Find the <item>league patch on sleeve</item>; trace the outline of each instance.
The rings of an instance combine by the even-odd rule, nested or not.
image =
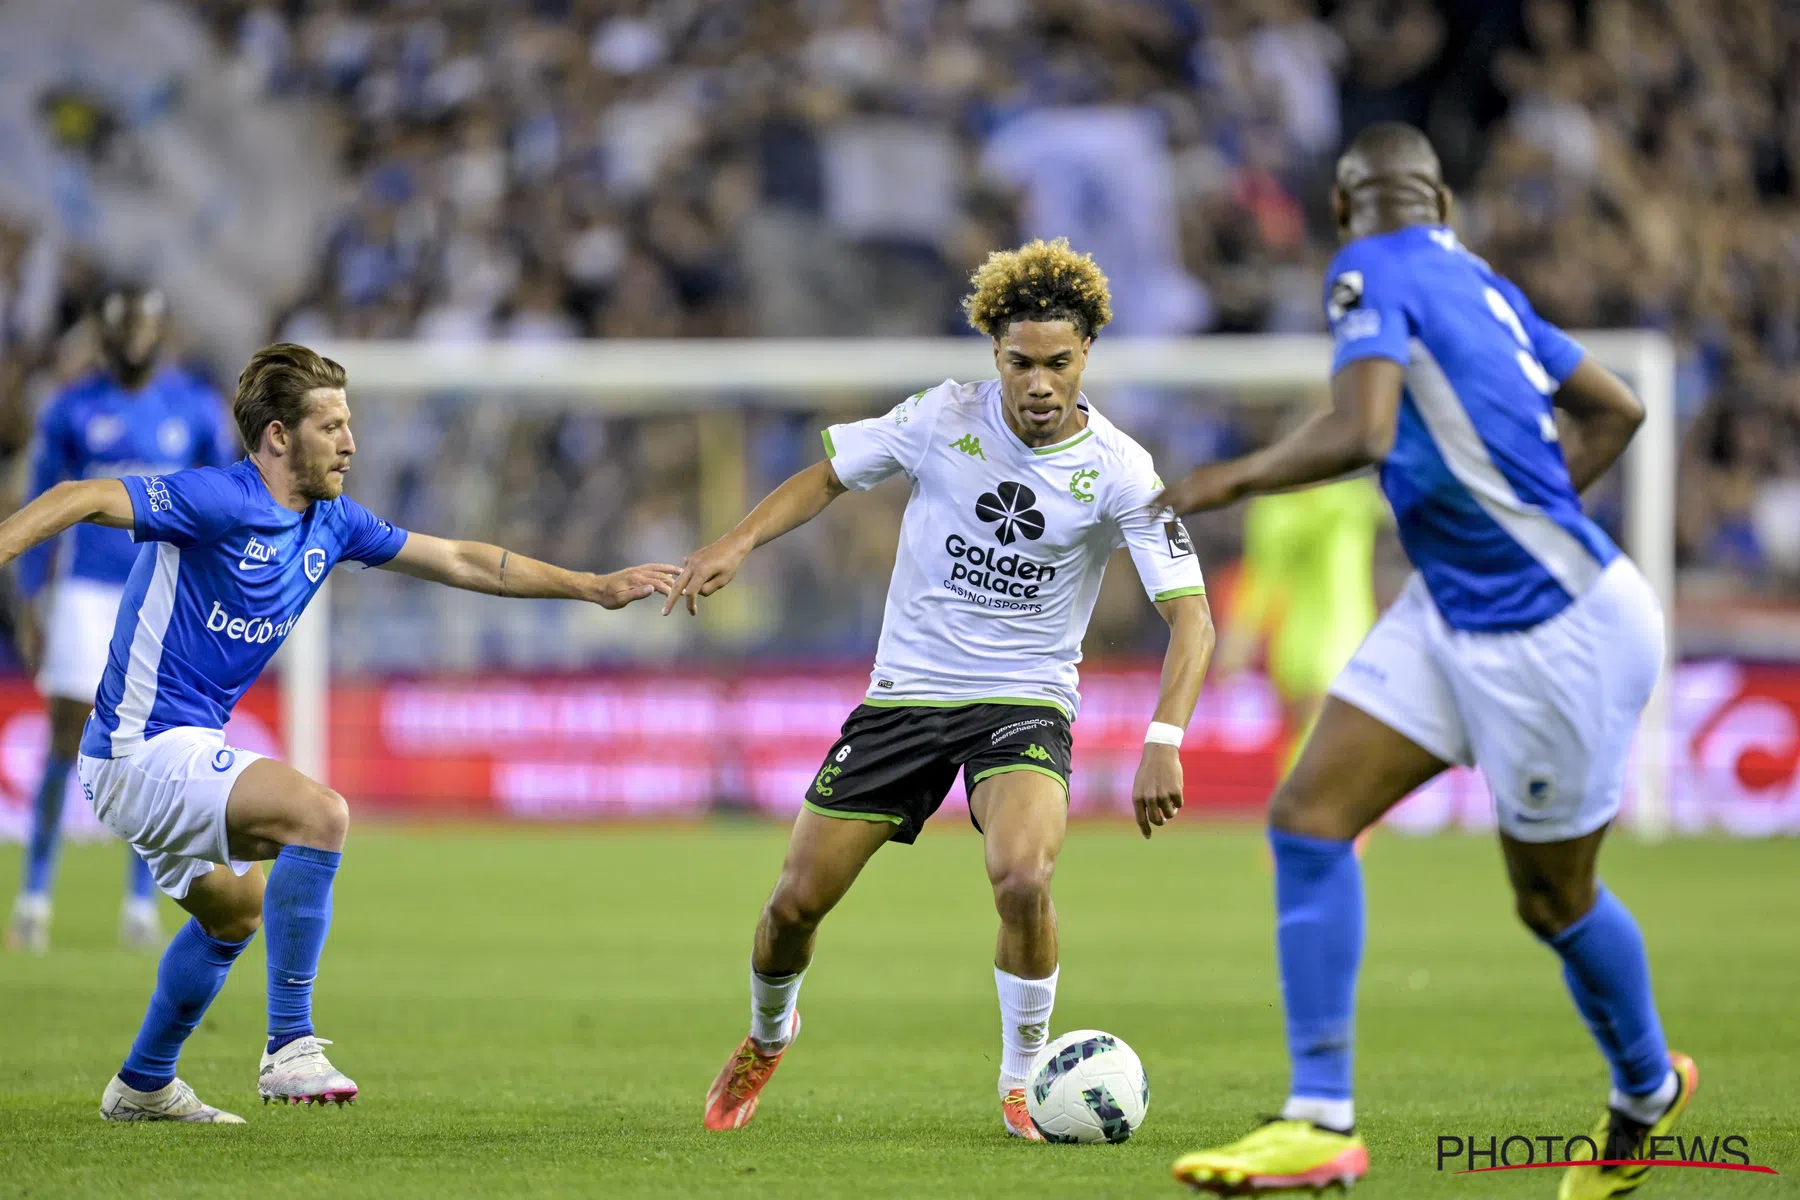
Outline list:
[[[1364,274],[1359,270],[1346,270],[1338,275],[1332,282],[1327,304],[1327,316],[1334,325],[1344,318],[1346,313],[1360,305],[1365,289]]]
[[[1164,523],[1164,531],[1170,555],[1175,558],[1194,556],[1194,551],[1190,536],[1180,519],[1172,519]]]

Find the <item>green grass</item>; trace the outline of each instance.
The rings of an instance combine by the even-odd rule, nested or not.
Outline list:
[[[998,1024],[990,970],[993,923],[976,837],[946,821],[915,847],[885,850],[825,928],[803,999],[807,1027],[750,1130],[718,1136],[700,1129],[700,1097],[745,1026],[748,932],[780,860],[783,831],[756,825],[704,829],[361,829],[347,856],[317,1001],[318,1026],[366,1098],[344,1110],[274,1110],[255,1101],[264,961],[258,939],[186,1049],[181,1071],[206,1099],[245,1114],[247,1129],[105,1125],[94,1109],[143,1012],[155,965],[113,948],[120,859],[116,845],[70,849],[49,957],[0,956],[0,1195],[241,1197],[251,1190],[292,1195],[1179,1195],[1165,1172],[1179,1152],[1234,1137],[1281,1099],[1286,1081],[1271,944],[1270,881],[1258,835],[1248,829],[1189,827],[1145,843],[1118,827],[1077,827],[1058,874],[1064,965],[1055,1028],[1103,1027],[1130,1041],[1153,1080],[1148,1124],[1123,1147],[1044,1147],[1003,1138],[994,1097]],[[1554,1196],[1554,1171],[1457,1177],[1434,1170],[1438,1134],[1575,1134],[1589,1128],[1605,1092],[1604,1068],[1571,1009],[1552,957],[1512,921],[1495,845],[1484,839],[1378,837],[1367,860],[1370,935],[1360,995],[1359,1105],[1374,1164],[1359,1198]],[[1646,928],[1667,1032],[1700,1062],[1704,1083],[1683,1132],[1746,1135],[1753,1161],[1776,1165],[1782,1177],[1662,1169],[1641,1194],[1656,1197],[1795,1196],[1800,1164],[1800,879],[1791,842],[1612,845],[1604,873]],[[0,878],[14,878],[17,848],[0,855]]]

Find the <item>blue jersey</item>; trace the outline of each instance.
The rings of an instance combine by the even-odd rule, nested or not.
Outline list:
[[[39,414],[32,450],[27,502],[62,481],[170,473],[197,466],[221,466],[236,458],[236,438],[223,418],[223,403],[211,389],[180,370],[169,368],[156,373],[139,391],[130,392],[104,372],[86,378],[57,393]],[[54,560],[55,574],[122,586],[130,572],[138,551],[125,531],[81,523],[55,541],[30,550],[17,559],[17,577],[24,594],[35,595],[48,581]]]
[[[238,700],[262,671],[334,565],[346,559],[374,566],[391,560],[408,536],[349,498],[313,503],[302,514],[276,504],[250,459],[224,469],[202,468],[165,475],[123,479],[133,507],[133,539],[151,545],[139,556],[127,581],[92,719],[84,731],[80,752],[98,758],[123,757],[166,728],[189,726],[222,730]]]
[[[1333,371],[1370,356],[1391,359],[1406,370],[1394,444],[1379,473],[1404,546],[1447,624],[1457,629],[1491,632],[1524,630],[1553,617],[1590,586],[1619,552],[1604,532],[1584,515],[1558,442],[1551,397],[1584,357],[1581,345],[1538,316],[1519,289],[1461,246],[1448,227],[1415,226],[1354,241],[1341,249],[1327,272],[1325,303],[1335,342]]]

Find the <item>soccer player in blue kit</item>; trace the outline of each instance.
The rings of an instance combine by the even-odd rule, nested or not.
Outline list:
[[[167,325],[162,293],[136,284],[108,289],[93,316],[103,367],[56,393],[39,414],[32,450],[27,502],[62,480],[168,473],[195,466],[222,466],[236,457],[236,442],[215,392],[180,369],[157,364]],[[53,886],[64,802],[82,731],[106,664],[106,647],[136,550],[126,532],[95,526],[83,526],[20,557],[15,573],[24,600],[19,616],[19,647],[47,703],[50,729],[49,748],[35,801],[22,881],[6,932],[7,947],[44,953],[49,947]],[[151,873],[135,851],[128,851],[128,880],[120,927],[122,943],[138,950],[159,950],[162,939]]]
[[[1175,1163],[1175,1178],[1199,1189],[1235,1195],[1355,1182],[1369,1167],[1352,1106],[1353,999],[1364,934],[1362,879],[1352,840],[1408,794],[1453,763],[1480,765],[1490,784],[1518,916],[1559,958],[1574,1003],[1612,1069],[1608,1110],[1594,1136],[1601,1160],[1641,1159],[1645,1139],[1666,1134],[1689,1103],[1698,1078],[1692,1059],[1668,1051],[1654,1002],[1644,941],[1630,912],[1595,876],[1600,841],[1617,812],[1634,728],[1664,661],[1664,620],[1647,581],[1580,508],[1579,495],[1619,457],[1644,415],[1637,398],[1566,335],[1538,316],[1521,292],[1457,242],[1437,158],[1425,136],[1410,126],[1384,122],[1361,132],[1338,162],[1332,202],[1343,246],[1327,273],[1326,306],[1335,341],[1331,408],[1263,451],[1198,468],[1159,497],[1180,515],[1377,466],[1415,575],[1337,679],[1299,761],[1271,798],[1268,829],[1276,865],[1277,944],[1293,1082],[1282,1113],[1233,1144],[1189,1155]],[[1648,1166],[1585,1161],[1566,1169],[1562,1200],[1600,1200],[1638,1187]]]
[[[576,599],[615,609],[668,588],[679,568],[652,564],[605,575],[573,572],[489,545],[407,534],[341,494],[354,449],[343,367],[297,344],[276,344],[255,353],[239,379],[232,413],[250,455],[230,467],[60,483],[0,525],[0,565],[82,521],[128,530],[143,547],[130,573],[99,692],[80,744],[79,777],[99,819],[143,855],[160,887],[193,917],[166,947],[145,1020],[122,1067],[105,1089],[100,1112],[105,1119],[243,1123],[241,1118],[201,1102],[175,1072],[178,1054],[252,936],[266,920],[269,1032],[257,1084],[262,1098],[293,1103],[353,1099],[358,1087],[330,1064],[312,1027],[311,1000],[350,817],[344,797],[279,762],[226,744],[222,732],[231,710],[281,644],[333,565],[346,560],[503,597]],[[258,861],[275,859],[266,882]]]

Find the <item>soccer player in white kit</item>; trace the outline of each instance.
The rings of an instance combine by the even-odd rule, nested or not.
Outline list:
[[[37,417],[26,502],[64,480],[168,473],[195,466],[222,466],[236,457],[236,444],[215,391],[181,369],[157,364],[167,325],[165,297],[154,289],[128,283],[107,290],[92,317],[103,368],[74,381],[51,398]],[[23,876],[6,932],[7,947],[44,953],[50,946],[53,890],[64,802],[84,725],[106,664],[107,646],[137,549],[123,531],[85,524],[21,557],[14,572],[26,602],[19,611],[19,645],[49,709],[49,747],[34,803]],[[162,942],[154,884],[142,859],[128,848],[127,890],[120,917],[120,940],[131,949],[157,950]]]
[[[1240,459],[1199,467],[1162,497],[1179,513],[1219,507],[1249,496],[1323,481],[1376,465],[1415,575],[1339,676],[1298,763],[1271,798],[1268,832],[1276,863],[1277,939],[1292,1077],[1282,1114],[1236,1142],[1178,1160],[1175,1177],[1197,1188],[1231,1195],[1352,1183],[1369,1169],[1352,1102],[1353,997],[1363,938],[1362,881],[1352,841],[1400,800],[1453,763],[1480,766],[1491,787],[1518,917],[1559,957],[1573,1002],[1611,1068],[1613,1086],[1589,1156],[1564,1174],[1562,1200],[1597,1200],[1632,1190],[1644,1180],[1644,1141],[1667,1134],[1689,1103],[1698,1077],[1692,1059],[1668,1050],[1653,997],[1644,940],[1630,912],[1596,878],[1597,852],[1620,803],[1633,732],[1664,660],[1663,616],[1639,570],[1582,511],[1578,495],[1620,456],[1644,414],[1635,396],[1564,333],[1538,316],[1520,290],[1457,242],[1437,158],[1422,132],[1385,122],[1362,131],[1338,162],[1333,203],[1343,246],[1328,271],[1324,304],[1334,335],[1333,406],[1272,446]]]
[[[165,949],[147,1014],[125,1063],[104,1090],[100,1112],[104,1119],[242,1123],[241,1118],[200,1101],[175,1072],[179,1052],[257,929],[266,923],[269,1028],[256,1086],[264,1101],[345,1103],[358,1087],[327,1060],[312,1026],[312,997],[349,821],[345,798],[280,762],[226,744],[222,732],[232,708],[266,665],[334,565],[349,560],[500,597],[581,599],[614,609],[668,588],[678,568],[654,564],[603,576],[573,572],[481,543],[446,540],[396,529],[341,493],[355,447],[342,367],[301,346],[279,343],[255,353],[238,382],[233,412],[249,456],[230,467],[60,483],[0,525],[0,565],[82,521],[128,530],[143,546],[129,575],[102,682],[80,746],[79,779],[100,820],[144,856],[159,886],[193,917]],[[258,861],[275,859],[266,883]]]
[[[1002,1021],[1000,1106],[1007,1134],[1042,1142],[1025,1104],[1026,1068],[1047,1039],[1058,974],[1057,930],[1050,881],[1065,832],[1080,649],[1109,555],[1123,545],[1171,632],[1159,691],[1132,793],[1145,837],[1182,805],[1180,740],[1195,705],[1214,638],[1199,564],[1184,527],[1149,503],[1161,486],[1148,453],[1091,406],[1079,386],[1093,337],[1111,316],[1105,279],[1093,261],[1059,240],[990,256],[965,303],[971,325],[992,338],[998,380],[927,388],[883,415],[825,430],[826,459],[788,479],[725,537],[690,556],[663,611],[726,587],[750,550],[810,520],[839,495],[903,475],[912,485],[867,699],[849,717],[806,794],[778,881],[756,927],[750,973],[751,1028],[709,1089],[704,1122],[710,1130],[740,1129],[756,1112],[761,1092],[799,1029],[797,997],[819,925],[881,845],[912,842],[962,772],[1001,924],[994,961]]]

